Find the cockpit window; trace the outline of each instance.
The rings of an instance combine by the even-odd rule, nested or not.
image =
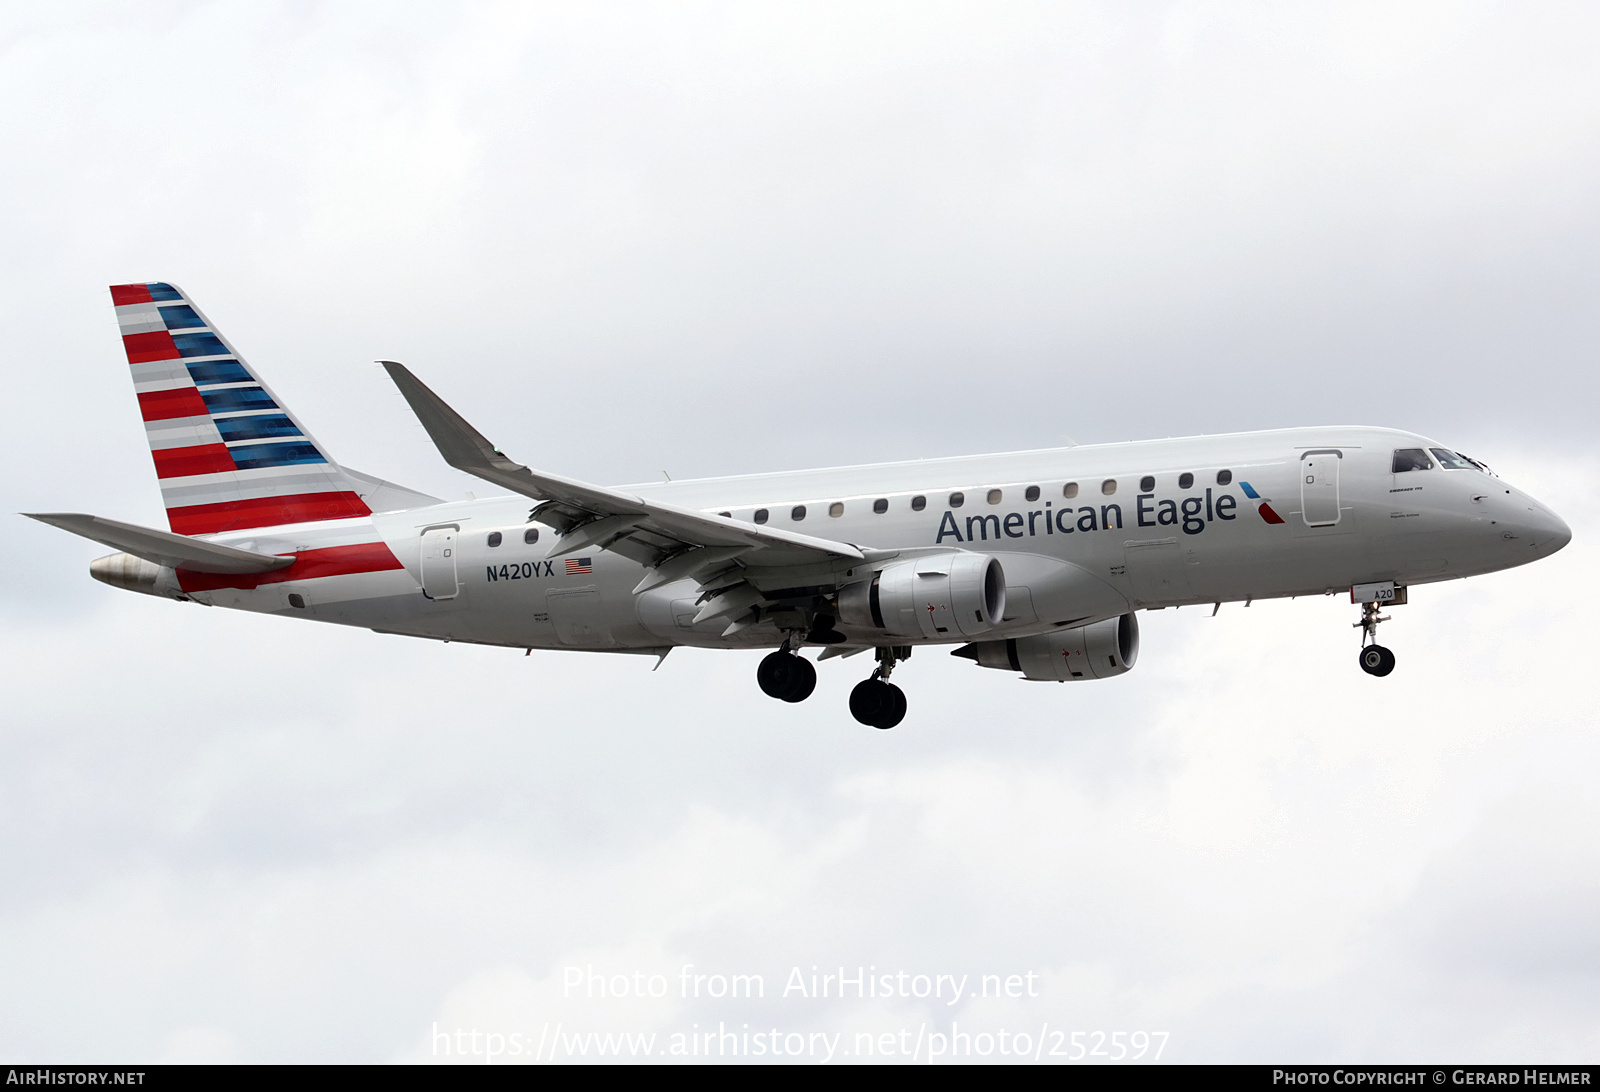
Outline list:
[[[1440,448],[1431,448],[1429,450],[1442,467],[1447,470],[1476,469],[1474,463],[1469,459],[1459,454]]]
[[[1394,452],[1392,467],[1393,473],[1432,469],[1432,464],[1426,451],[1422,449],[1399,449]]]

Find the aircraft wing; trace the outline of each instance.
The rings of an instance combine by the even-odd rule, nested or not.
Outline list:
[[[72,513],[23,514],[30,518],[52,525],[159,565],[197,572],[219,574],[242,574],[268,572],[294,564],[295,557],[267,555],[86,514]]]
[[[647,565],[658,566],[663,579],[690,575],[696,570],[738,557],[740,567],[791,567],[863,560],[864,551],[850,544],[747,523],[655,501],[529,468],[508,458],[399,362],[381,361],[446,461],[456,468],[541,502],[534,517],[557,528],[563,536],[556,556],[590,548],[609,549]],[[660,581],[647,576],[642,589]]]

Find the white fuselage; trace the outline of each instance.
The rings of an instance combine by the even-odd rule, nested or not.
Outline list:
[[[1378,428],[1326,427],[1139,442],[629,486],[635,496],[748,521],[766,520],[769,526],[908,556],[952,548],[993,555],[1005,568],[1006,618],[993,637],[1019,637],[1145,608],[1335,592],[1378,580],[1407,585],[1465,577],[1528,563],[1564,546],[1571,534],[1557,516],[1515,487],[1478,469],[1392,470],[1395,450],[1439,446],[1413,434]],[[285,614],[421,637],[530,648],[655,652],[681,644],[711,647],[771,647],[784,640],[778,624],[757,624],[725,636],[726,618],[694,624],[699,587],[685,580],[634,593],[648,569],[603,548],[557,557],[559,535],[528,519],[532,502],[508,496],[379,513],[366,518],[294,525],[211,536],[213,541],[280,555],[384,543],[401,567],[337,575],[308,575],[260,582],[214,577],[198,583],[164,570],[161,590],[219,606]],[[953,632],[902,643],[956,643],[967,639]],[[853,644],[885,643],[881,636],[844,629]]]

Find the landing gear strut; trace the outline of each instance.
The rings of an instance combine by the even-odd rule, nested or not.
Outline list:
[[[852,715],[860,722],[879,729],[890,729],[902,721],[908,708],[904,692],[897,686],[887,681],[898,660],[909,658],[910,646],[888,646],[877,648],[878,666],[870,678],[857,685],[852,691],[849,704]]]
[[[1394,654],[1388,649],[1376,643],[1377,624],[1389,620],[1388,616],[1380,614],[1379,601],[1363,602],[1361,620],[1352,627],[1362,629],[1363,633],[1359,662],[1362,669],[1369,674],[1378,677],[1386,676],[1392,672],[1396,662]]]

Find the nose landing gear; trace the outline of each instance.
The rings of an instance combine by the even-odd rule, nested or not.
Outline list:
[[[876,649],[879,665],[870,678],[857,685],[852,691],[849,704],[852,715],[860,722],[879,729],[891,729],[902,721],[907,711],[907,701],[902,690],[887,680],[898,661],[909,658],[911,646],[889,646]]]
[[[1353,628],[1363,629],[1362,645],[1358,662],[1364,671],[1376,677],[1386,676],[1393,671],[1396,661],[1394,654],[1387,648],[1376,643],[1377,624],[1389,620],[1388,616],[1380,614],[1380,603],[1375,600],[1362,604],[1362,618]]]

